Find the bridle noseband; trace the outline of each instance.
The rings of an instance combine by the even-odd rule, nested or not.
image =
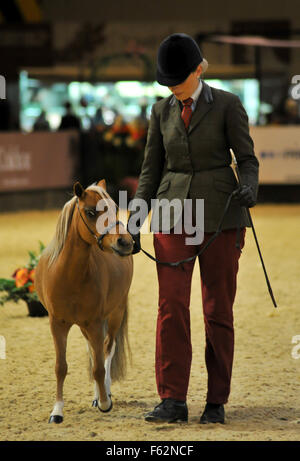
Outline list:
[[[93,236],[96,240],[98,245],[101,250],[104,250],[102,243],[104,237],[109,233],[111,229],[119,224],[123,224],[122,222],[118,220],[110,224],[103,233],[99,235],[99,236],[95,234],[83,217],[80,210],[78,197],[76,200],[79,213],[80,216],[82,220],[86,226],[89,231]]]

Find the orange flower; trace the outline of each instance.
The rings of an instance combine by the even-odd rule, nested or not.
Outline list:
[[[29,273],[29,280],[33,282],[28,288],[29,292],[31,292],[31,293],[35,291],[34,281],[35,275],[35,269],[32,269]]]
[[[35,269],[32,269],[29,273],[29,279],[33,282],[34,282],[35,274]]]
[[[27,268],[22,268],[24,269],[19,269],[17,273],[16,274],[16,287],[21,287],[25,285],[28,281],[29,277],[29,272]]]

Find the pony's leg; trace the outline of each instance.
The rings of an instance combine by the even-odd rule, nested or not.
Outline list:
[[[106,357],[104,365],[105,371],[105,386],[106,392],[109,397],[111,397],[111,393],[110,389],[111,385],[111,363],[115,350],[115,341],[108,356]],[[100,395],[99,387],[96,381],[94,383],[94,396],[92,404],[93,407],[98,407],[98,403]],[[89,343],[87,342],[89,352],[91,361],[93,364],[93,358],[91,349]]]
[[[80,327],[82,333],[86,340],[87,347],[87,351],[89,356],[89,372],[91,380],[93,379],[93,362],[94,364],[93,355],[93,351],[89,341],[88,336],[84,328]],[[100,394],[99,393],[99,388],[95,380],[94,382],[94,386],[95,384],[94,391],[94,398],[92,404],[93,407],[97,407]]]
[[[108,319],[108,328],[106,337],[104,341],[104,346],[105,368],[105,385],[108,395],[111,395],[110,387],[111,385],[111,365],[113,357],[115,352],[116,346],[116,338],[117,334],[122,322],[124,313],[124,308],[119,308],[110,315]]]
[[[64,404],[63,399],[63,384],[67,373],[66,350],[67,342],[67,338],[69,331],[72,325],[70,324],[63,323],[54,319],[51,315],[49,319],[52,334],[54,342],[56,353],[56,364],[55,368],[57,383],[56,401],[52,412],[49,419],[49,423],[53,422],[57,424],[63,422],[63,408]]]
[[[105,360],[105,386],[107,394],[107,395],[111,396],[111,365],[112,359],[114,355],[115,351],[116,343],[114,340],[110,351],[106,357]]]
[[[93,353],[93,376],[96,384],[95,387],[95,398],[97,401],[99,410],[103,412],[107,412],[111,410],[112,406],[111,396],[107,394],[105,384],[105,371],[103,351],[103,338],[102,327],[93,325],[93,326],[86,330],[87,337]],[[96,403],[94,399],[93,405],[96,406]]]
[[[86,336],[87,346],[87,348],[89,356],[89,365],[90,363],[89,369],[91,377],[92,380],[93,378],[93,360],[93,352],[91,346],[85,333],[86,332],[82,331],[84,335],[85,336]],[[100,395],[99,388],[99,387],[96,381],[94,381],[94,396],[92,404],[93,407],[98,407],[98,403]]]
[[[98,406],[100,395],[99,387],[96,381],[94,383],[94,396],[92,404],[93,407],[98,407]]]

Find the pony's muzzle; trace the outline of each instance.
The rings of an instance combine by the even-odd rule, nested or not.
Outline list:
[[[130,238],[123,236],[121,236],[117,239],[115,248],[113,249],[117,249],[118,252],[124,254],[122,255],[126,255],[131,254],[131,253],[133,249],[133,239],[129,236]]]

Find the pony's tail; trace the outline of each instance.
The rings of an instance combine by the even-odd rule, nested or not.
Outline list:
[[[127,369],[127,356],[126,352],[128,352],[128,357],[131,362],[131,353],[130,346],[128,338],[128,298],[126,298],[125,303],[125,308],[123,317],[122,322],[117,334],[116,339],[116,346],[114,355],[112,360],[111,367],[111,378],[114,382],[122,379],[125,377]]]

